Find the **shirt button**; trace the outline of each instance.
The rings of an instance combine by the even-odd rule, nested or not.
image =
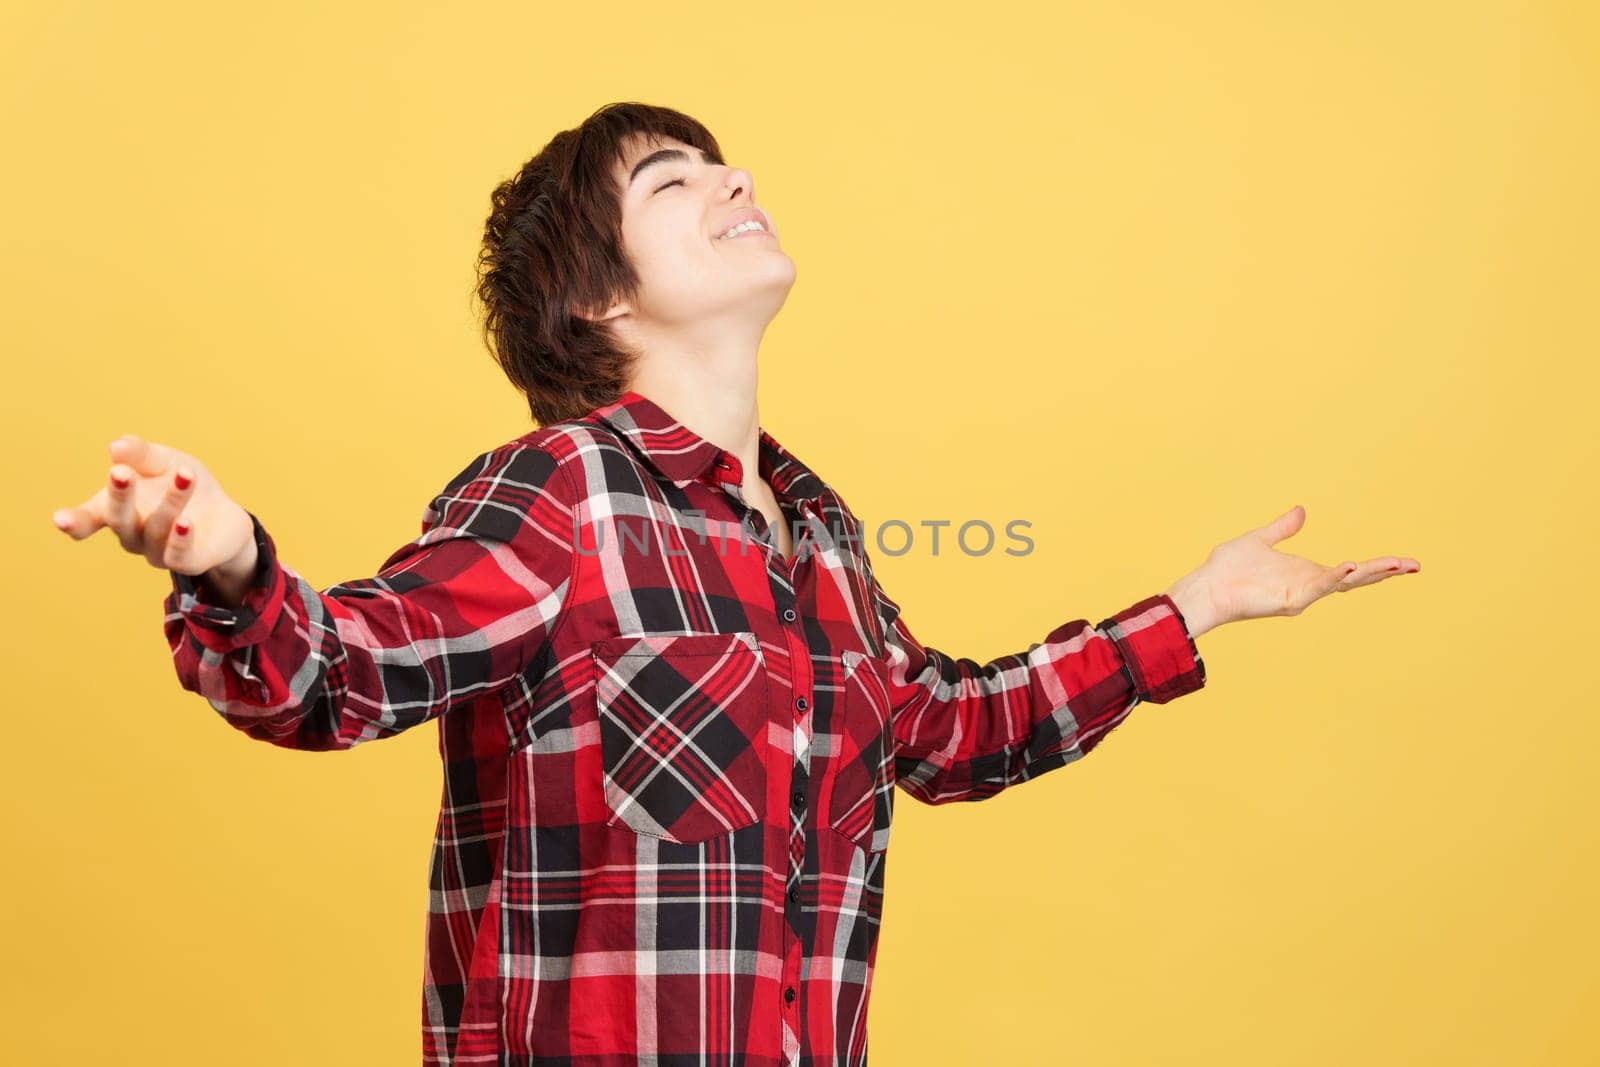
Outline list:
[[[804,697],[801,697],[796,699],[796,706],[798,710],[804,711],[808,707],[808,703]]]
[[[795,887],[790,890],[788,895],[791,902],[798,902],[799,898],[799,888]]]
[[[796,990],[791,986],[786,988],[784,996],[785,996],[785,1001],[791,1003],[796,999]]]
[[[797,616],[796,612],[792,609],[785,609],[782,616],[785,622],[792,622],[796,620]]]
[[[795,808],[803,808],[805,804],[806,795],[802,792],[797,792],[792,795],[792,801]]]

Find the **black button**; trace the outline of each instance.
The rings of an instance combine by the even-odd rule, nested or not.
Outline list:
[[[791,902],[798,902],[799,898],[799,888],[797,887],[791,889],[788,895]]]
[[[782,617],[787,622],[792,622],[796,620],[797,616],[796,612],[792,609],[785,609]]]
[[[796,990],[791,986],[786,988],[784,995],[786,1002],[792,1003],[796,998]]]
[[[804,792],[797,792],[793,794],[792,799],[793,805],[797,808],[804,808],[806,798]]]
[[[804,711],[808,707],[808,703],[804,697],[801,697],[796,699],[796,706],[798,710]]]

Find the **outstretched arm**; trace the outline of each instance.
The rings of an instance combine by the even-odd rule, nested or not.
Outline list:
[[[346,581],[321,591],[279,560],[272,539],[252,513],[256,559],[250,581],[236,596],[216,596],[199,578],[173,571],[173,589],[165,601],[165,630],[181,684],[202,695],[229,724],[254,738],[292,749],[343,749],[429,721],[455,706],[494,691],[522,671],[540,655],[570,587],[573,552],[572,496],[566,475],[548,453],[520,441],[477,456],[429,505],[420,537],[392,553],[374,577]]]
[[[165,630],[181,683],[204,696],[229,724],[255,738],[292,748],[332,749],[399,732],[499,688],[539,657],[568,592],[575,563],[573,482],[534,433],[477,456],[433,500],[424,515],[421,535],[392,554],[376,575],[318,590],[278,560],[273,542],[257,517],[231,498],[201,460],[174,447],[126,434],[108,445],[112,463],[106,484],[79,506],[58,509],[51,518],[57,528],[79,542],[109,529],[125,551],[171,572],[172,590],[165,600]]]
[[[1145,598],[1091,627],[1085,618],[1065,622],[1027,650],[980,664],[919,643],[898,608],[874,579],[873,590],[886,635],[897,783],[916,798],[930,804],[981,799],[1077,759],[1093,750],[1141,702],[1163,704],[1204,686],[1207,674],[1194,639],[1219,625],[1249,618],[1299,614],[1316,599],[1421,569],[1415,558],[1388,556],[1327,566],[1273,548],[1303,526],[1304,509],[1296,507],[1272,522],[1218,545],[1199,568],[1175,582],[1165,593]]]
[[[1087,619],[1068,620],[1025,650],[980,664],[919,643],[902,616],[898,605],[874,582],[879,611],[885,626],[897,782],[907,792],[927,804],[979,800],[1087,755],[1141,702],[1165,703],[1205,685],[1205,667],[1173,601],[1163,594],[1147,597],[1091,627]]]

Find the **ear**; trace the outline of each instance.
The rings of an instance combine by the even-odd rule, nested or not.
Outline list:
[[[605,321],[630,312],[631,308],[625,301],[617,300],[605,306],[597,305],[587,305],[575,302],[572,306],[572,315],[597,323]]]

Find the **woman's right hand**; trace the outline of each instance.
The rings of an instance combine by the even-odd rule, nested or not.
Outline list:
[[[86,539],[104,526],[114,531],[125,551],[142,556],[153,566],[192,576],[204,575],[219,589],[238,589],[246,585],[258,558],[250,514],[226,494],[201,461],[173,448],[130,435],[112,441],[109,447],[112,463],[107,484],[82,504],[54,512],[55,525],[76,540]]]

